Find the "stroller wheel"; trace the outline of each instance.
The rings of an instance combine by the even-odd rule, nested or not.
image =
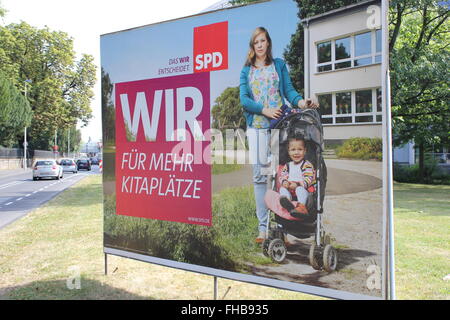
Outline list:
[[[310,247],[309,254],[309,261],[311,266],[316,270],[321,270],[321,264],[322,260],[320,256],[320,249],[316,244],[314,241]]]
[[[325,246],[323,257],[323,263],[325,271],[330,272],[336,270],[338,258],[337,260],[337,254],[336,249],[332,246],[328,244],[328,245]]]
[[[275,239],[271,241],[270,242],[268,248],[268,254],[273,261],[279,263],[280,263],[285,259],[287,251],[286,247],[284,243],[281,239]]]

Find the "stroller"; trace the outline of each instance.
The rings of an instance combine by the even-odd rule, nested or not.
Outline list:
[[[264,255],[268,256],[275,262],[280,263],[285,259],[287,252],[284,237],[288,234],[300,239],[315,237],[309,249],[309,261],[312,267],[317,270],[323,269],[328,272],[335,271],[337,264],[337,251],[331,244],[331,237],[324,231],[322,218],[324,197],[327,178],[327,170],[322,155],[324,149],[323,130],[319,113],[313,109],[306,109],[293,112],[283,118],[273,127],[278,130],[279,135],[272,135],[271,144],[273,150],[278,146],[280,152],[273,152],[271,161],[284,165],[290,161],[287,150],[289,138],[304,138],[307,150],[305,157],[315,168],[316,182],[309,194],[305,205],[309,213],[303,217],[292,216],[288,211],[279,205],[279,183],[277,177],[280,173],[272,166],[268,179],[268,190],[265,197],[266,204],[269,209],[266,238],[262,245]],[[292,201],[297,200],[293,196]]]

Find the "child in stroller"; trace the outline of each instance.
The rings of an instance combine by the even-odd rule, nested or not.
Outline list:
[[[280,195],[280,205],[288,211],[293,217],[298,217],[309,213],[306,207],[306,203],[309,193],[314,192],[315,178],[314,166],[309,161],[304,158],[307,151],[306,147],[306,143],[304,139],[294,137],[289,139],[288,144],[288,154],[291,161],[284,165],[280,166],[278,173],[278,178],[280,186],[279,191]],[[297,203],[295,207],[291,201],[293,197],[297,197]]]
[[[315,110],[307,109],[290,114],[278,123],[274,129],[278,129],[279,165],[268,178],[268,189],[265,196],[266,205],[269,210],[266,239],[263,243],[263,253],[274,261],[280,263],[285,259],[287,253],[286,238],[288,234],[298,239],[305,239],[314,236],[309,252],[309,261],[312,267],[317,270],[323,269],[330,272],[336,269],[337,263],[337,252],[331,245],[331,237],[325,233],[322,222],[323,205],[327,175],[327,170],[322,155],[324,147],[323,138],[323,130],[319,113]]]

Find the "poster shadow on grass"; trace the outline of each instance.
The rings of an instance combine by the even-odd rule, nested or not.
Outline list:
[[[3,288],[0,288],[0,300],[155,300],[155,297],[138,295],[119,288],[116,288],[97,280],[89,279],[82,276],[77,287],[77,282],[65,279],[60,280],[36,281],[22,285]],[[67,281],[73,289],[69,289]]]

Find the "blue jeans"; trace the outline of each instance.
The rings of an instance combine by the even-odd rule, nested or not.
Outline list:
[[[269,161],[270,149],[269,145],[270,133],[268,129],[264,129],[248,128],[247,132],[249,147],[250,162],[253,167],[253,177],[254,193],[256,205],[256,213],[259,223],[258,230],[261,232],[265,232],[267,228],[268,209],[265,204],[264,197],[267,190],[267,175],[265,175],[263,171],[269,167]]]
[[[298,186],[295,190],[295,193],[297,197],[297,202],[301,203],[305,205],[309,194],[307,190],[303,187],[302,186]],[[292,196],[289,190],[283,187],[280,187],[280,195],[283,196],[287,197],[290,200],[292,200]]]

